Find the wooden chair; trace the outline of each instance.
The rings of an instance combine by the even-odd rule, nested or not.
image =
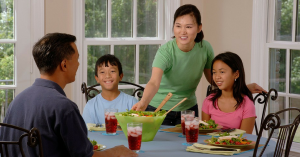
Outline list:
[[[271,100],[275,101],[277,99],[278,95],[277,90],[273,89],[270,89],[268,93],[261,93],[257,94],[254,98],[254,102],[256,105],[256,103],[264,105],[262,113],[260,126],[262,126],[263,121],[265,116],[265,114],[267,107],[269,99],[270,97],[271,99]],[[258,135],[258,131],[257,124],[255,121],[255,129],[256,135]],[[274,93],[274,95],[270,95],[272,94],[273,91]]]
[[[278,137],[277,143],[275,148],[274,157],[288,157],[294,137],[300,122],[300,109],[296,108],[288,108],[277,112],[268,114],[265,119],[264,119],[260,129],[259,134],[257,138],[256,143],[253,154],[253,157],[256,157],[257,152],[259,143],[262,136],[263,130],[265,130],[269,132],[269,136],[264,146],[261,151],[260,155],[258,156],[262,156],[274,132],[277,128],[279,132]],[[281,123],[281,120],[279,114],[287,113],[292,111],[297,112],[298,117],[297,115],[296,117],[292,123],[286,125]]]
[[[81,90],[82,92],[85,96],[86,103],[89,99],[90,99],[94,97],[101,92],[95,87],[101,86],[99,85],[101,84],[97,84],[87,87],[87,86],[85,82],[83,82],[81,86]],[[124,81],[120,81],[119,83],[127,84],[128,85],[132,85],[136,87],[136,88],[133,93],[132,96],[136,96],[140,98],[142,98],[142,92],[144,91],[144,87],[141,86],[136,84]],[[96,92],[98,94],[95,94]],[[93,93],[94,91],[95,93]]]
[[[27,130],[23,128],[18,127],[13,125],[2,123],[0,123],[1,128],[3,127],[7,127],[13,129],[14,129],[25,132],[21,135],[18,141],[0,141],[0,156],[3,157],[10,157],[7,146],[10,145],[18,145],[20,152],[23,157],[25,157],[25,155],[22,143],[24,138],[27,142],[27,145],[31,147],[36,147],[38,144],[39,150],[39,156],[42,157],[43,157],[42,145],[41,138],[39,131],[37,128],[32,128],[31,130]],[[26,137],[28,138],[25,138]]]
[[[211,85],[208,85],[207,90],[206,97],[210,95],[212,91]]]

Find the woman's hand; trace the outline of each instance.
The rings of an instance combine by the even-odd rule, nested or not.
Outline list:
[[[131,109],[132,110],[141,111],[145,111],[148,105],[146,104],[144,104],[140,101],[138,102],[134,105],[133,106]]]
[[[247,86],[251,93],[262,93],[262,92],[266,93],[268,92],[261,87],[255,83],[251,83],[253,84],[248,84]]]

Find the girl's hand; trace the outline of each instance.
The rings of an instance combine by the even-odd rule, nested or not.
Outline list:
[[[140,111],[145,111],[148,105],[146,104],[147,105],[144,104],[140,101],[134,105],[133,106],[131,109],[131,110]]]
[[[262,92],[266,93],[268,92],[261,87],[255,83],[251,83],[253,84],[248,84],[247,86],[251,93],[262,93]]]

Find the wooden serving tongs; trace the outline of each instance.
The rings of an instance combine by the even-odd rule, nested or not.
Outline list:
[[[170,91],[161,103],[154,112],[156,112],[160,110],[172,96],[172,92],[171,94]]]

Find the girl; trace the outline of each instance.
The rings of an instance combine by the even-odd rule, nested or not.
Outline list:
[[[212,82],[212,88],[214,89],[210,95],[204,100],[202,108],[202,120],[206,120],[213,119],[218,124],[224,127],[225,129],[230,128],[236,128],[241,129],[246,131],[246,133],[251,134],[254,126],[256,116],[255,111],[252,94],[245,84],[245,75],[242,61],[240,57],[236,54],[231,52],[227,52],[217,55],[213,60],[211,69],[213,81]]]
[[[186,97],[187,100],[170,112],[164,120],[163,125],[175,125],[181,123],[180,111],[189,110],[195,111],[195,116],[198,117],[198,107],[195,92],[203,73],[208,81],[211,82],[211,64],[214,57],[214,53],[212,47],[208,41],[203,40],[204,36],[202,29],[201,16],[199,10],[194,5],[189,4],[181,6],[177,9],[174,15],[173,27],[174,35],[174,39],[161,46],[157,52],[152,65],[152,75],[145,88],[142,99],[131,108],[134,110],[141,110],[154,111],[169,92],[173,94],[170,100],[161,109],[168,110],[176,104]],[[249,89],[253,92],[260,92],[264,90],[261,87],[254,83],[249,85]]]

